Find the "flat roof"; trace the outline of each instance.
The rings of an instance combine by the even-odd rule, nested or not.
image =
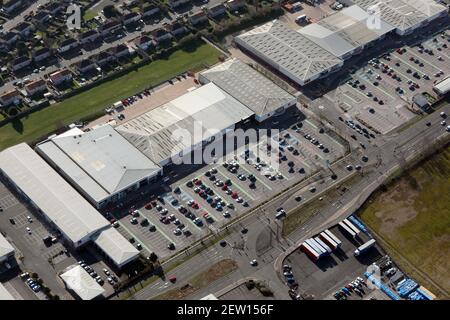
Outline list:
[[[70,267],[62,274],[60,276],[63,280],[68,288],[72,290],[83,300],[91,300],[103,294],[106,291],[79,265],[75,265]]]
[[[341,57],[350,52],[369,43],[378,39],[385,34],[393,30],[395,28],[382,20],[377,28],[370,28],[369,14],[356,5],[353,5],[329,16],[315,23],[299,29],[298,32],[307,37],[312,41],[338,57]]]
[[[367,11],[375,10],[376,13],[378,11],[374,9],[377,7],[382,20],[401,31],[405,31],[422,23],[428,19],[440,13],[449,10],[444,6],[438,4],[433,0],[349,0],[353,3],[359,6],[363,9]]]
[[[105,125],[86,132],[76,129],[70,130],[62,135],[53,138],[37,146],[37,150],[41,153],[68,176],[82,190],[98,203],[114,194],[123,190],[148,177],[153,177],[160,172],[161,168],[144,155],[118,133],[109,125]]]
[[[0,282],[0,300],[16,300],[4,286]]]
[[[434,89],[438,91],[438,93],[442,95],[447,93],[450,92],[450,77],[448,77],[434,86]]]
[[[255,28],[250,31],[236,37],[235,41],[240,45],[256,54],[259,57],[277,68],[290,74],[300,81],[305,82],[342,64],[342,60],[315,43],[305,36],[298,32],[289,28],[278,20],[275,20]]]
[[[108,221],[93,207],[67,182],[48,164],[33,150],[25,143],[20,144],[6,149],[0,153],[0,168],[35,205],[42,210],[45,215],[75,244],[110,225]]]
[[[214,84],[210,83],[193,90],[168,103],[150,111],[119,126],[114,128],[143,153],[156,163],[160,164],[180,152],[184,151],[210,137],[214,136],[219,132],[255,114],[241,103]],[[180,134],[184,131],[192,136],[191,142],[178,139],[174,134]]]
[[[135,259],[139,256],[139,251],[132,245],[115,229],[112,227],[103,231],[94,239],[94,243],[101,249],[106,253],[107,253],[109,257],[116,265],[120,267],[131,261]]]
[[[278,109],[284,105],[296,100],[296,98],[278,86],[262,74],[248,65],[238,59],[234,58],[210,69],[200,74],[235,98],[251,110],[257,115],[264,115]]]
[[[15,251],[15,250],[6,238],[0,233],[0,259],[10,254]]]

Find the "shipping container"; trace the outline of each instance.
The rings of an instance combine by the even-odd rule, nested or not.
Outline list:
[[[321,256],[324,255],[324,251],[326,250],[323,249],[323,252],[319,247],[314,241],[310,241],[313,239],[307,239],[305,242],[312,248]]]
[[[323,255],[327,255],[329,254],[327,250],[318,242],[315,239],[312,238],[307,240],[310,240],[310,243],[314,243],[314,245],[316,245],[322,253]]]

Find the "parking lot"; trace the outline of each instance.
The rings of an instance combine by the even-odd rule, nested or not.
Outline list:
[[[45,295],[40,291],[34,292],[18,277],[21,272],[36,272],[53,294],[58,294],[61,299],[74,299],[65,289],[65,285],[57,275],[71,265],[75,264],[82,260],[91,267],[90,272],[94,271],[103,278],[102,285],[107,295],[113,293],[113,286],[107,283],[107,277],[102,270],[106,268],[111,270],[104,262],[97,250],[89,246],[79,251],[75,251],[65,245],[57,230],[51,228],[49,224],[38,215],[12,192],[7,186],[0,181],[0,206],[3,210],[0,214],[0,229],[11,241],[16,250],[16,258],[25,257],[19,264],[20,271],[10,275],[7,284],[17,291],[17,295],[25,299],[45,299]],[[46,243],[42,240],[49,236],[54,239]]]
[[[113,218],[118,219],[117,230],[146,256],[153,252],[163,259],[188,246],[247,212],[265,200],[314,174],[320,168],[325,167],[346,154],[346,148],[330,135],[315,121],[304,117],[297,108],[292,108],[284,113],[260,125],[255,129],[263,129],[269,127],[278,127],[280,134],[270,138],[260,139],[253,143],[237,145],[232,137],[224,143],[235,147],[228,153],[224,154],[224,162],[219,154],[215,162],[197,166],[190,165],[174,167],[173,171],[169,171],[165,174],[173,180],[139,199],[140,204],[135,207],[111,211]],[[219,139],[207,146],[209,150],[223,148],[224,140]]]
[[[356,240],[347,235],[346,231],[341,231],[340,227],[334,227],[329,230],[342,242],[340,249],[335,250],[328,256],[322,257],[316,262],[311,259],[302,250],[297,250],[289,256],[284,262],[292,267],[292,274],[294,275],[295,281],[299,284],[298,291],[303,294],[308,295],[313,295],[315,299],[319,300],[324,299],[335,299],[333,295],[343,287],[353,281],[358,277],[362,278],[365,282],[364,273],[371,264],[382,257],[381,251],[376,245],[363,254],[358,258],[354,256],[354,252],[357,247],[369,240],[369,237],[361,232],[359,236]],[[374,290],[362,284],[361,295],[354,292],[347,297],[347,299],[366,299]],[[387,298],[384,294],[381,295]]]
[[[346,120],[357,122],[376,133],[386,134],[402,126],[415,117],[413,111],[418,111],[418,107],[412,106],[413,98],[416,94],[425,94],[428,99],[433,100],[436,96],[432,89],[434,84],[442,80],[450,74],[450,49],[449,32],[448,30],[414,46],[405,46],[376,58],[372,59],[364,66],[357,70],[352,70],[351,75],[335,90],[327,94],[346,115]]]

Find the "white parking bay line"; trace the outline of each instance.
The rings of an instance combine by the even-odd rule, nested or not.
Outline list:
[[[234,186],[238,188],[241,192],[247,196],[252,200],[255,200],[255,198],[254,198],[241,187],[237,183],[233,183]],[[226,179],[230,179],[231,180],[229,176],[228,176],[220,170],[222,169],[220,168],[218,168],[218,170]]]
[[[427,64],[431,66],[437,70],[438,71],[441,69],[437,67],[426,59],[426,56],[425,58],[418,55],[413,51],[411,50],[407,52],[409,52],[410,53],[421,61],[425,64]]]

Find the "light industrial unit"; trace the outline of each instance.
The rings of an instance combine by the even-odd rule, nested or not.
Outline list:
[[[64,282],[67,288],[75,293],[77,297],[83,300],[92,300],[97,298],[102,297],[105,291],[84,269],[79,265],[72,265],[65,270],[60,276]]]
[[[388,33],[396,28],[383,21],[372,21],[370,15],[358,6],[353,5],[327,17],[315,23],[299,29],[298,32],[305,36],[326,50],[332,53],[336,56],[342,59],[346,59],[355,54],[359,53],[366,47],[371,45],[382,38]]]
[[[107,232],[108,236],[104,237],[102,245],[97,245],[119,268],[132,259],[124,261],[117,259],[117,248],[124,250],[126,255],[130,255],[129,251],[133,252],[133,259],[138,258],[139,252],[133,247],[120,235],[113,237],[108,235],[113,232],[117,232],[104,217],[49,165],[32,149],[27,144],[23,143],[4,150],[0,154],[0,172],[31,205],[53,226],[59,230],[68,244],[74,248],[78,248],[98,239],[102,232]],[[108,245],[103,244],[108,240],[115,242]]]
[[[433,0],[378,0],[342,0],[343,3],[349,5],[353,4],[357,5],[372,15],[375,19],[378,17],[385,22],[395,27],[397,34],[402,35],[410,34],[415,30],[425,25],[439,17],[446,15],[448,10],[446,7],[437,3]]]
[[[233,130],[235,125],[252,117],[254,113],[241,103],[214,84],[211,83],[195,89],[164,105],[150,111],[117,127],[116,130],[150,159],[162,167],[183,158],[194,150],[201,149],[204,144],[224,135],[229,130]]]
[[[235,41],[237,45],[258,58],[296,83],[302,86],[310,82],[325,76],[330,73],[339,69],[344,63],[342,60],[312,41],[307,37],[296,31],[291,29],[279,21],[274,20],[236,37]]]
[[[145,156],[118,133],[108,124],[87,132],[84,132],[77,128],[70,130],[65,133],[47,140],[36,147],[36,151],[59,172],[82,194],[97,208],[101,208],[109,203],[122,199],[129,193],[150,182],[162,173],[161,168]]]
[[[238,59],[234,58],[203,72],[199,76],[199,81],[204,84],[212,82],[220,88],[238,100],[244,105],[254,112],[256,121],[261,122],[266,120],[276,114],[296,104],[296,98],[283,89],[259,72]]]

